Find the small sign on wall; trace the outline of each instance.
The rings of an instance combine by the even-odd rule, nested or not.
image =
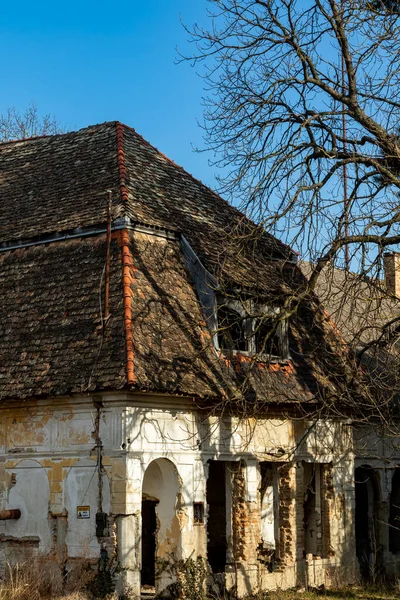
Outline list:
[[[89,519],[90,517],[90,506],[77,506],[77,518],[80,519]]]

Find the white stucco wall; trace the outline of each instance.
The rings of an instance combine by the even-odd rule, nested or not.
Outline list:
[[[112,525],[107,547],[112,553],[114,534],[118,539],[118,556],[123,580],[137,588],[140,584],[140,544],[142,488],[146,472],[145,492],[156,498],[162,488],[168,497],[175,496],[175,502],[158,505],[159,530],[158,549],[166,554],[175,549],[179,558],[206,556],[207,542],[206,524],[194,524],[193,502],[203,503],[207,520],[206,486],[209,460],[245,462],[245,502],[251,523],[246,552],[255,554],[247,566],[253,578],[267,588],[296,585],[302,577],[300,570],[308,568],[329,584],[324,573],[348,561],[354,568],[354,535],[352,521],[354,513],[354,457],[348,423],[343,427],[332,422],[306,423],[278,417],[240,422],[234,419],[221,421],[216,417],[204,418],[191,409],[189,400],[121,394],[111,394],[94,397],[60,399],[49,404],[38,402],[3,407],[0,423],[0,508],[22,508],[20,521],[0,522],[0,557],[12,552],[10,539],[37,538],[39,549],[45,552],[62,542],[69,557],[98,557],[102,540],[96,537],[95,516],[99,508],[99,483],[101,479],[102,510],[110,516]],[[303,501],[296,465],[303,461],[333,464],[333,499],[331,503],[332,517],[330,531],[331,556],[301,567],[303,558],[295,505]],[[285,551],[290,557],[278,572],[271,572],[258,561],[255,548],[262,539],[273,548],[275,524],[272,509],[273,489],[267,490],[261,507],[259,461],[291,464],[292,474],[287,485],[290,495],[289,526],[293,529],[290,545]],[[169,460],[176,474],[176,481],[161,472],[159,459]],[[90,506],[90,519],[77,519],[77,506]],[[100,480],[98,468],[99,447],[100,440],[103,472]],[[59,533],[58,523],[66,523],[65,537]]]

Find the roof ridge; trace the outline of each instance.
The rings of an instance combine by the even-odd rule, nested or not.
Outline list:
[[[124,205],[126,206],[129,200],[127,188],[126,184],[127,182],[127,171],[125,162],[124,139],[124,133],[123,129],[124,125],[118,121],[114,123],[116,127],[117,147],[117,156],[118,166],[119,180],[119,184],[121,195],[121,199]]]
[[[131,270],[133,267],[133,259],[130,247],[129,235],[127,229],[122,229],[120,238],[122,261],[122,269],[123,317],[125,334],[126,363],[125,367],[127,382],[128,385],[132,385],[136,382],[135,369],[135,357],[133,345],[132,297],[131,296],[131,285],[132,277]],[[127,176],[127,171],[125,162],[124,139],[124,135],[123,124],[116,122],[117,156],[120,194],[122,203],[125,209],[129,200],[126,184]]]
[[[77,134],[98,127],[112,125],[116,125],[119,121],[107,121],[91,125],[77,129],[72,130],[54,134],[55,133],[44,134],[21,138],[0,141],[0,146],[11,145],[23,142],[29,142],[38,140],[42,139],[53,138],[75,134]]]
[[[0,146],[10,145],[18,143],[25,142],[35,141],[39,139],[52,137],[56,137],[56,135],[64,135],[62,134],[40,134],[42,135],[37,135],[29,137],[23,138],[13,139],[0,141]]]

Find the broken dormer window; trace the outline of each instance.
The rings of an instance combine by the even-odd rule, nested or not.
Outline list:
[[[218,344],[220,349],[224,351],[247,351],[248,349],[246,338],[246,328],[245,319],[242,314],[228,305],[221,305],[218,309]]]
[[[283,352],[281,346],[281,332],[279,326],[275,320],[269,317],[262,317],[255,320],[254,325],[255,330],[254,335],[255,352],[258,354],[265,354],[275,356],[282,356]]]
[[[218,349],[224,352],[237,352],[259,356],[261,360],[267,358],[284,359],[288,357],[287,336],[287,327],[285,321],[279,318],[280,312],[279,308],[274,308],[258,304],[250,300],[235,300],[220,298],[217,305],[217,320],[216,333],[214,337],[215,343]]]

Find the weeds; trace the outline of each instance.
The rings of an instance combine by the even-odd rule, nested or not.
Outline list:
[[[13,566],[8,565],[5,579],[0,584],[0,600],[95,600],[99,598],[106,600],[118,600],[117,595],[109,592],[110,583],[107,564],[103,564],[99,568],[103,575],[97,584],[96,579],[99,575],[91,561],[75,560],[65,575],[55,557],[46,556],[35,554]],[[247,598],[246,600],[321,600],[325,599],[330,600],[400,600],[400,587],[389,588],[381,587],[355,587],[339,590],[322,590],[312,591],[296,590],[269,592],[263,592]],[[181,600],[223,600],[225,596],[206,595],[204,585],[208,575],[206,565],[202,559],[175,561],[175,582],[170,586],[169,597]],[[234,595],[226,594],[225,599],[234,600]]]
[[[76,560],[72,562],[68,570],[64,572],[55,556],[42,555],[35,553],[24,556],[24,560],[15,565],[7,564],[4,581],[0,581],[0,600],[94,600],[99,597],[108,600],[117,600],[117,596],[110,593],[106,595],[105,590],[97,590],[96,585],[97,573],[91,560]],[[107,592],[112,591],[109,586]]]
[[[395,600],[400,599],[400,594],[396,589],[381,587],[353,587],[348,589],[334,590],[328,589],[312,591],[307,592],[303,590],[294,590],[270,592],[263,592],[247,598],[246,600],[324,600],[325,597],[328,600]]]

